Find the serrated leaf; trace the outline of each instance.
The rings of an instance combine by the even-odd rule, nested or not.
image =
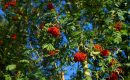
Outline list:
[[[51,44],[44,44],[42,47],[42,49],[53,50],[55,50],[54,46]]]
[[[10,70],[10,71],[15,69],[16,67],[16,65],[14,64],[10,64],[12,65],[8,65],[6,68],[6,70]]]
[[[113,40],[114,38],[114,43],[117,43],[118,44],[122,41],[121,34],[117,32],[114,32],[112,36],[114,37]]]
[[[55,50],[54,46],[51,44],[49,45],[50,49],[51,50]]]

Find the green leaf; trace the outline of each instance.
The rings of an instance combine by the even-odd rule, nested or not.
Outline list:
[[[42,49],[44,49],[48,47],[48,44],[44,44],[42,47]]]
[[[101,69],[101,71],[105,72],[105,67],[102,66]]]
[[[109,18],[108,17],[105,21],[106,24],[108,25],[113,22],[113,19]]]
[[[53,50],[55,50],[54,46],[51,44],[44,44],[42,47],[42,49]]]
[[[75,31],[77,32],[73,32],[72,35],[75,36],[79,35],[81,32],[79,31]]]
[[[9,75],[4,75],[5,79],[6,80],[12,80],[11,76]]]
[[[46,80],[43,76],[41,79],[42,80]]]
[[[27,60],[21,60],[18,62],[25,63],[29,63],[29,61]]]
[[[95,55],[97,55],[101,52],[96,52],[92,51],[91,53]]]
[[[130,67],[130,63],[126,63],[124,64]]]
[[[16,80],[30,80],[26,77],[24,78],[19,78]]]
[[[100,61],[99,66],[103,66],[103,65]]]
[[[12,65],[8,65],[6,68],[6,70],[10,70],[10,71],[15,69],[16,67],[16,65],[14,64],[10,64]]]
[[[89,76],[88,76],[84,79],[87,80],[91,80],[93,79]]]
[[[121,30],[121,34],[124,35],[126,35],[127,37],[128,33],[127,30]]]
[[[55,50],[54,46],[52,44],[48,44],[47,50]]]
[[[113,36],[114,40],[114,43],[120,44],[118,43],[122,42],[121,34],[118,32],[114,32],[112,36]]]

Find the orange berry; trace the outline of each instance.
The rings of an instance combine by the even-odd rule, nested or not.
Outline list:
[[[94,47],[94,49],[100,52],[104,50],[103,49],[101,45],[97,44],[95,44]]]

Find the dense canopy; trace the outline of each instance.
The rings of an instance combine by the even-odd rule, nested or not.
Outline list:
[[[130,78],[130,0],[0,0],[0,80],[129,80]],[[70,70],[74,70],[70,78],[64,77],[66,74],[72,71],[67,71],[66,67],[73,66]]]

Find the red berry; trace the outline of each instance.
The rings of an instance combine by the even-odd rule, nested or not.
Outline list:
[[[8,2],[4,5],[5,9],[6,9],[10,6],[9,2]]]
[[[78,53],[75,53],[74,57],[74,61],[77,62],[82,62],[86,60],[87,55],[85,53],[81,52],[76,52]]]
[[[107,57],[109,55],[110,51],[108,50],[103,50],[101,53],[101,54],[103,57]]]
[[[14,1],[12,2],[10,2],[11,7],[12,6],[16,6],[16,2]]]
[[[49,28],[48,29],[48,33],[52,34],[54,37],[59,37],[60,35],[60,30],[56,27],[51,27]]]
[[[16,0],[12,0],[12,1],[6,3],[5,5],[5,9],[6,9],[10,6],[16,6]]]
[[[52,3],[49,3],[47,6],[47,7],[49,10],[54,9],[54,7]]]
[[[116,67],[118,68],[116,70],[120,73],[118,74],[123,73],[123,69],[120,65],[120,67]]]
[[[49,55],[52,56],[56,55],[59,51],[60,50],[51,50],[50,52],[49,50]]]
[[[16,40],[17,36],[16,34],[12,34],[11,37],[13,40]]]
[[[120,22],[116,22],[115,25],[116,31],[120,31],[122,27],[122,23]]]
[[[110,77],[105,80],[118,80],[118,73],[113,71],[110,76]]]
[[[49,51],[49,55],[52,56],[56,55],[55,54],[55,51]]]

